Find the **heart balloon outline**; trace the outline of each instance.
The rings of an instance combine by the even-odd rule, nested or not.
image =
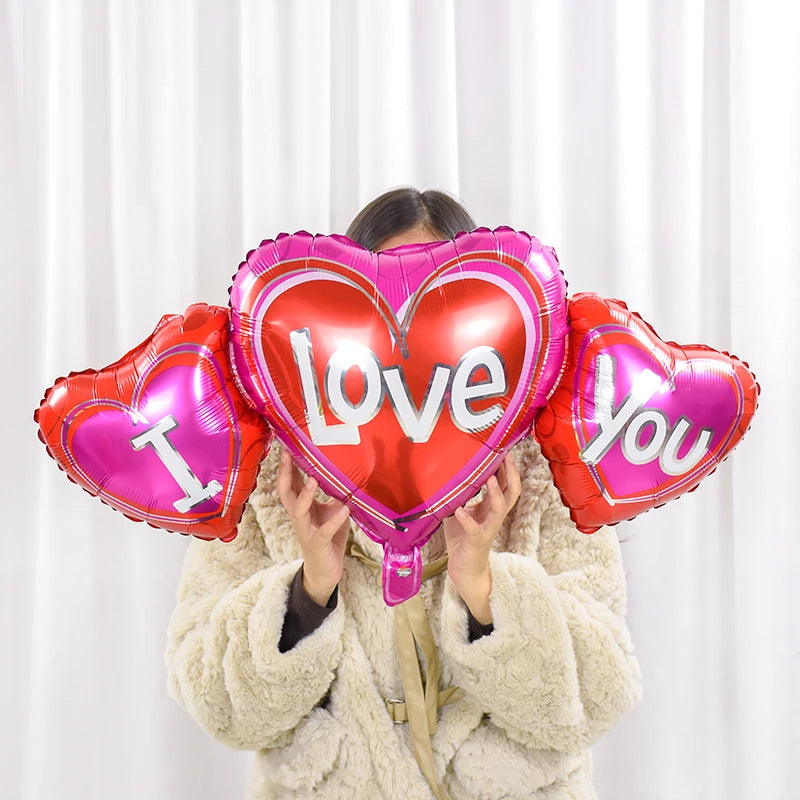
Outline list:
[[[209,348],[202,345],[183,345],[172,347],[159,354],[149,365],[136,382],[130,403],[126,404],[110,398],[96,398],[81,403],[67,414],[61,427],[61,444],[70,465],[76,473],[100,495],[120,508],[135,515],[146,515],[154,522],[167,523],[176,519],[174,514],[164,515],[128,500],[105,489],[83,469],[71,446],[71,442],[81,422],[81,415],[85,412],[89,415],[105,409],[116,409],[128,415],[133,425],[151,426],[154,422],[145,418],[138,409],[146,387],[164,366],[165,371],[173,369],[176,364],[165,365],[180,355],[188,355],[204,373],[209,370],[214,377],[215,389],[218,393],[228,422],[233,432],[230,441],[229,463],[237,463],[241,448],[241,437],[236,430],[233,398],[226,385],[222,371]],[[234,487],[233,481],[229,480],[224,488],[222,502],[213,513],[199,511],[181,514],[180,519],[203,522],[226,514],[230,505]]]
[[[717,360],[706,357],[709,348],[688,345],[679,348],[686,356],[686,360],[677,361],[674,367],[670,365],[668,354],[656,348],[650,351],[654,361],[662,370],[662,384],[674,384],[681,378],[683,372],[697,368],[716,374],[732,388],[736,402],[736,411],[729,425],[717,439],[716,443],[707,460],[718,464],[727,456],[730,442],[736,431],[745,407],[743,386],[736,373],[727,365]],[[595,328],[584,338],[576,360],[577,367],[573,384],[573,416],[579,449],[582,453],[595,437],[596,433],[589,430],[586,395],[581,391],[580,376],[589,352],[592,348],[603,348],[612,343],[608,340],[630,338],[631,330],[620,325]],[[615,492],[609,488],[610,478],[601,460],[593,463],[585,462],[598,487],[611,504],[637,503],[648,499],[649,493],[639,490],[627,494]],[[663,492],[680,491],[707,473],[707,461],[702,459],[692,470],[667,480],[659,489]],[[645,324],[642,319],[632,316],[632,326]],[[674,343],[664,343],[668,346],[680,347]]]
[[[570,332],[564,376],[535,423],[535,434],[549,463],[559,492],[578,528],[587,534],[635,516],[695,489],[732,451],[747,431],[757,406],[760,388],[746,363],[727,353],[702,345],[682,345],[661,339],[653,327],[619,300],[604,299],[590,292],[569,299]],[[655,441],[659,413],[666,421],[661,424],[671,437],[680,419],[686,420],[682,440],[673,454],[678,461],[689,458],[700,437],[706,435],[703,455],[683,472],[665,472],[660,455],[635,466],[627,462],[621,442],[636,419],[635,414],[598,458],[584,458],[601,434],[600,415],[596,406],[598,389],[592,389],[601,355],[632,373],[641,367],[653,373],[659,381],[658,397],[653,406],[640,406],[651,417],[650,442]],[[632,391],[633,381],[614,381],[614,394],[610,401],[618,414]],[[635,437],[641,434],[642,427],[635,426]]]
[[[100,370],[74,371],[51,386],[33,417],[40,425],[39,436],[50,455],[73,482],[132,520],[204,539],[215,538],[232,541],[246,500],[255,485],[259,466],[272,438],[265,422],[247,407],[232,378],[227,363],[228,309],[195,304],[182,315],[165,315],[149,338],[116,362]],[[143,448],[141,485],[129,485],[115,474],[114,464],[130,455],[131,437],[122,429],[153,426],[141,409],[142,403],[166,402],[168,412],[188,401],[177,430],[186,424],[186,414],[201,414],[190,402],[203,400],[205,420],[192,419],[189,430],[200,431],[214,437],[192,442],[191,477],[211,475],[219,479],[220,491],[186,511],[179,511],[160,494],[162,504],[146,489],[154,468],[165,470],[157,485],[178,485],[150,448]],[[202,462],[201,450],[211,454],[224,457],[225,464]],[[152,390],[159,381],[162,387],[154,398]],[[227,443],[220,451],[222,433]]]
[[[420,546],[439,525],[434,516],[468,500],[498,465],[508,447],[527,434],[535,414],[554,387],[562,366],[566,330],[565,283],[553,251],[527,235],[509,229],[483,230],[460,235],[453,241],[424,245],[409,245],[374,255],[344,237],[312,237],[304,232],[269,240],[250,253],[237,274],[231,289],[232,326],[231,348],[235,374],[252,406],[264,414],[302,468],[313,473],[327,493],[349,503],[366,534],[398,553]],[[401,357],[410,357],[408,341],[419,312],[434,291],[446,298],[447,286],[474,280],[484,281],[516,306],[525,334],[523,366],[504,406],[505,413],[470,459],[467,467],[442,480],[437,491],[427,493],[416,507],[391,508],[357,484],[311,440],[307,415],[292,414],[272,377],[263,326],[278,326],[268,316],[272,303],[297,285],[325,281],[341,284],[368,299]]]
[[[365,493],[348,487],[345,475],[329,458],[318,459],[326,479],[365,512],[383,524],[401,526],[426,514],[434,513],[452,500],[457,488],[434,498],[422,508],[409,509],[400,514],[374,499],[368,504],[362,499]],[[472,467],[466,481],[471,482],[485,471],[489,462],[497,460],[497,454],[504,446],[524,410],[520,405],[526,390],[525,382],[535,370],[528,368],[518,381],[509,404],[516,409],[504,429],[496,428],[490,436],[486,447],[496,452],[488,452],[482,461]],[[273,399],[269,414],[276,414],[283,425],[281,429],[291,436],[293,444],[304,453],[306,459],[319,458],[306,444],[306,437],[296,431],[300,428],[281,399],[271,375],[267,372],[261,375]],[[387,327],[392,335],[399,336],[398,345],[405,351],[405,333],[410,327],[411,319],[404,316],[401,322],[390,309],[383,318],[389,317]],[[311,276],[309,280],[334,280],[341,278],[336,272],[336,265],[326,264],[324,268],[320,262],[313,261],[308,264]],[[260,328],[256,327],[255,347],[262,363],[267,363],[261,344]],[[267,300],[255,311],[265,310],[270,305]],[[526,357],[534,349],[526,341]],[[409,298],[408,305],[417,298],[415,293],[415,298]],[[309,273],[303,272],[304,280]],[[323,274],[329,271],[333,276]]]

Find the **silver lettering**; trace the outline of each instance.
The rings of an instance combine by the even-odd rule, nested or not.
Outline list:
[[[639,413],[632,419],[625,432],[622,442],[623,455],[631,464],[640,465],[648,463],[658,456],[664,443],[669,426],[667,417],[660,411],[649,409]],[[642,430],[649,425],[653,426],[652,434],[648,443],[642,446],[641,439]]]
[[[460,360],[453,377],[450,400],[451,417],[458,428],[466,432],[476,432],[492,426],[502,417],[503,409],[501,405],[495,404],[479,412],[473,411],[468,405],[472,401],[503,396],[507,392],[508,388],[505,366],[498,352],[488,346],[480,346],[470,349]],[[487,381],[477,382],[469,382],[478,368],[485,368],[489,376]]]
[[[359,427],[373,419],[380,410],[386,394],[401,428],[410,441],[422,443],[429,440],[440,417],[450,389],[450,411],[454,424],[462,430],[473,433],[493,426],[502,416],[504,408],[498,403],[476,413],[471,407],[470,402],[503,396],[509,390],[506,370],[500,354],[494,349],[484,346],[473,348],[464,355],[456,367],[440,364],[434,366],[429,384],[419,407],[414,403],[401,366],[383,367],[375,354],[367,347],[354,343],[347,343],[334,352],[326,367],[324,378],[324,397],[331,411],[342,424],[326,424],[309,329],[305,328],[290,331],[290,343],[298,371],[310,438],[318,446],[360,443]],[[354,404],[345,391],[345,380],[349,370],[355,367],[360,370],[363,382],[362,396]],[[488,372],[488,380],[472,381],[476,371],[481,368]]]
[[[445,365],[437,364],[434,368],[430,382],[425,394],[421,407],[417,408],[412,398],[401,367],[397,366],[384,368],[383,377],[389,398],[403,432],[413,442],[426,442],[430,437],[440,416],[444,404],[446,391],[450,378],[451,368]]]
[[[185,496],[172,504],[179,513],[186,513],[199,504],[213,497],[222,490],[222,485],[214,479],[204,486],[194,474],[184,459],[171,443],[166,434],[179,426],[172,415],[168,415],[148,429],[129,441],[136,452],[150,445],[178,485],[183,491]]]
[[[662,385],[660,378],[649,370],[644,370],[636,377],[630,392],[616,409],[614,405],[614,391],[616,364],[614,358],[607,354],[600,354],[595,361],[595,390],[594,403],[598,432],[582,451],[581,456],[586,463],[597,464],[620,437],[623,456],[633,465],[644,465],[658,458],[662,472],[672,476],[684,475],[696,466],[705,454],[714,431],[702,428],[693,446],[682,458],[678,458],[677,453],[693,424],[683,416],[671,427],[667,415],[659,410],[642,408]],[[652,432],[646,444],[641,441],[643,431],[647,425],[652,425]]]
[[[348,343],[335,352],[331,357],[326,368],[324,384],[328,403],[332,412],[343,422],[352,425],[359,426],[368,422],[378,413],[383,399],[381,381],[381,368],[376,356],[368,347],[355,343]],[[346,394],[344,384],[347,373],[353,367],[357,367],[361,372],[363,383],[363,395],[356,404],[352,403]]]
[[[304,328],[290,332],[290,340],[295,362],[299,372],[302,392],[304,397],[309,434],[314,443],[321,446],[339,444],[360,444],[359,428],[350,422],[337,425],[327,425],[324,418],[320,393],[314,363],[309,329]]]
[[[613,410],[613,383],[615,372],[614,358],[606,354],[600,354],[596,360],[595,387],[595,408],[597,415],[598,432],[582,451],[581,456],[586,463],[594,464],[600,461],[617,440],[625,427],[639,410],[652,396],[661,384],[660,378],[650,370],[645,369],[635,379],[630,392],[623,400],[618,409]],[[612,363],[603,363],[606,358]]]
[[[677,458],[677,452],[684,440],[688,431],[693,424],[684,417],[680,417],[669,437],[660,456],[660,467],[668,475],[677,476],[687,473],[695,467],[706,453],[714,431],[705,428],[701,429],[696,441],[687,454],[682,458]]]

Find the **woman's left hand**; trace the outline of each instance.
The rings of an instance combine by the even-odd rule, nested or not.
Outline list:
[[[459,507],[452,516],[444,519],[443,526],[448,554],[448,574],[476,621],[485,625],[492,621],[489,599],[491,584],[489,561],[492,543],[507,515],[518,499],[521,489],[520,476],[513,458],[509,452],[496,473],[487,482],[481,502],[468,507]]]

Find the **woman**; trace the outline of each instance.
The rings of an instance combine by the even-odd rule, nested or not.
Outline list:
[[[639,696],[639,673],[625,622],[626,594],[617,538],[607,527],[590,536],[577,532],[559,498],[537,443],[530,437],[515,447],[477,500],[447,519],[423,550],[423,561],[432,564],[415,603],[419,604],[415,634],[423,652],[427,679],[422,712],[415,645],[402,646],[401,615],[384,605],[380,585],[381,548],[349,520],[347,507],[323,497],[313,479],[305,480],[278,445],[272,447],[233,543],[191,542],[168,632],[169,692],[212,736],[233,747],[257,751],[248,798],[513,798],[593,798],[589,746],[635,704]],[[378,197],[355,218],[346,235],[372,250],[447,239],[476,226],[465,210],[445,193],[398,189]]]

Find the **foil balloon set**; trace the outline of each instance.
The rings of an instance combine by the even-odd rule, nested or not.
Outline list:
[[[399,604],[418,592],[422,570],[421,549],[443,520],[478,492],[513,445],[531,434],[539,441],[563,500],[578,528],[586,533],[631,518],[690,491],[728,455],[747,430],[757,405],[759,386],[745,362],[702,345],[684,346],[662,341],[652,328],[622,302],[585,293],[569,298],[555,252],[526,233],[500,228],[477,230],[443,242],[407,245],[374,254],[343,236],[279,235],[248,254],[230,287],[230,309],[194,304],[182,315],[165,316],[148,339],[106,369],[72,373],[50,387],[35,414],[41,441],[70,479],[132,519],[199,538],[231,540],[272,439],[277,438],[304,472],[315,477],[325,493],[346,503],[359,526],[384,548],[383,593],[387,605]]]

